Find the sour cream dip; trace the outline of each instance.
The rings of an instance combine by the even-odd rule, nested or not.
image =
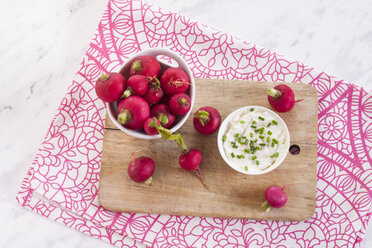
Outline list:
[[[258,106],[248,106],[236,110],[229,115],[222,123],[218,134],[218,145],[221,155],[225,161],[234,169],[245,174],[264,174],[278,167],[285,158],[289,150],[290,137],[288,129],[284,121],[274,112],[266,108]]]

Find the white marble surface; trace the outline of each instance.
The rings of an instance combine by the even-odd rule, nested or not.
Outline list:
[[[0,0],[0,75],[2,75],[0,97],[0,174],[0,247],[46,247],[50,248],[61,247],[112,247],[107,244],[79,233],[31,212],[25,210],[16,204],[15,196],[24,175],[67,88],[80,62],[99,21],[106,4],[104,0],[48,0],[20,1]],[[311,1],[242,0],[238,1],[208,0],[173,1],[169,0],[152,0],[153,4],[178,12],[221,30],[229,32],[244,39],[299,60],[334,75],[370,89],[372,88],[372,2],[368,0],[350,1],[346,0],[332,1],[315,0]],[[372,227],[370,227],[362,248],[372,247]]]

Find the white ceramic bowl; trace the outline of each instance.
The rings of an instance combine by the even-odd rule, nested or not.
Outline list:
[[[151,49],[144,50],[136,54],[127,60],[120,71],[128,80],[129,76],[130,66],[135,59],[139,56],[147,55],[155,57],[160,63],[163,72],[165,70],[170,67],[177,67],[183,69],[187,74],[190,80],[190,86],[186,92],[190,97],[191,101],[191,105],[190,110],[187,114],[181,117],[177,117],[176,121],[176,125],[170,129],[173,133],[180,128],[185,122],[189,116],[193,108],[194,103],[195,99],[195,83],[194,78],[191,71],[189,67],[182,57],[176,53],[170,50],[162,48],[149,48]],[[144,139],[157,139],[162,137],[159,134],[155,135],[150,135],[146,134],[143,130],[137,131],[128,129],[123,126],[117,122],[117,101],[112,103],[107,103],[107,110],[110,117],[115,126],[124,132],[134,137]],[[177,66],[172,66],[158,58],[164,56],[165,56],[170,58],[178,64]]]
[[[231,113],[225,118],[220,127],[218,132],[217,139],[218,147],[220,154],[225,162],[232,168],[237,171],[244,174],[251,175],[259,175],[267,173],[277,168],[283,161],[288,153],[289,149],[290,139],[290,135],[287,127],[285,123],[280,116],[271,110],[264,107],[258,106],[247,106],[237,109]],[[288,138],[285,144],[285,153],[279,155],[279,156],[275,163],[266,170],[262,171],[246,171],[242,169],[236,168],[231,161],[227,157],[223,145],[222,137],[226,132],[229,126],[230,121],[236,116],[241,114],[252,108],[256,110],[266,111],[270,113],[275,116],[281,125],[283,125],[285,133]]]

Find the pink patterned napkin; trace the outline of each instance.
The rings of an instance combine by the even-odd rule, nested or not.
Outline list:
[[[372,128],[372,96],[363,89],[333,77],[268,50],[192,21],[185,17],[138,1],[111,0],[78,71],[51,124],[44,141],[34,161],[25,178],[17,199],[21,205],[46,217],[82,232],[120,247],[141,247],[145,245],[157,247],[344,247],[358,247],[362,239],[371,214],[372,170],[371,166]],[[150,47],[166,47],[180,54],[188,62],[195,77],[307,83],[315,87],[319,96],[318,170],[317,189],[317,205],[314,216],[309,220],[300,222],[266,221],[251,220],[123,213],[107,211],[98,204],[97,196],[105,115],[105,105],[95,96],[94,83],[101,73],[118,70],[128,57],[142,49]]]

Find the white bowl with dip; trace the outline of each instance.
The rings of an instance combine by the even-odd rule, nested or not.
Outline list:
[[[259,106],[247,106],[238,109],[229,114],[222,123],[219,129],[217,140],[219,151],[225,162],[233,169],[244,174],[251,175],[258,175],[267,173],[278,167],[283,161],[288,153],[290,141],[290,135],[287,127],[285,123],[279,115],[267,108]]]

